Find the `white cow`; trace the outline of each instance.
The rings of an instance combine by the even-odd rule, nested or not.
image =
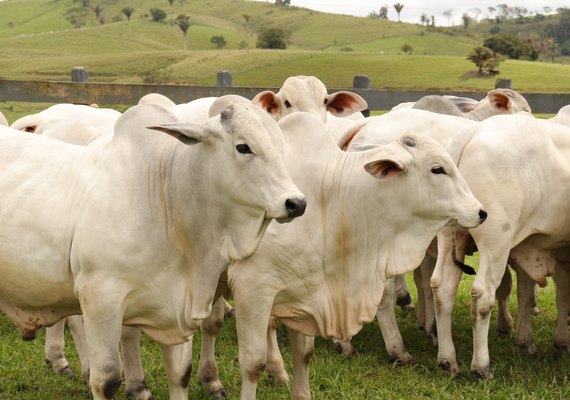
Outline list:
[[[328,95],[325,85],[317,78],[313,76],[293,76],[286,79],[277,94],[271,91],[264,91],[257,94],[251,102],[258,105],[265,110],[277,121],[285,116],[295,112],[307,112],[318,116],[323,122],[327,122],[327,112],[337,117],[346,117],[364,110],[367,108],[367,103],[362,97],[354,93],[347,91],[339,91]]]
[[[120,383],[118,348],[122,324],[138,327],[162,345],[169,382],[180,386],[171,391],[171,399],[187,398],[183,377],[190,366],[177,364],[194,331],[209,314],[220,275],[230,263],[252,255],[271,220],[288,221],[304,212],[305,199],[290,179],[282,160],[282,136],[279,127],[262,111],[253,106],[236,105],[204,124],[177,124],[174,116],[160,106],[141,105],[128,110],[117,122],[113,138],[107,145],[95,147],[76,146],[5,128],[0,134],[2,167],[0,189],[4,193],[0,234],[0,308],[14,323],[24,338],[33,338],[36,329],[54,323],[67,315],[83,313],[90,364],[90,385],[95,399],[112,399]],[[171,135],[147,130],[145,126],[170,123],[156,127]]]
[[[414,104],[412,108],[425,110],[439,113],[464,117],[473,120],[481,121],[494,115],[505,114],[513,114],[521,112],[526,112],[531,113],[531,108],[526,100],[522,95],[515,91],[510,89],[495,89],[488,92],[486,97],[479,102],[479,105],[472,110],[464,113],[452,100],[443,96],[432,95],[423,97]]]
[[[105,108],[96,108],[89,106],[63,103],[51,106],[44,110],[38,113],[25,116],[13,122],[11,127],[18,130],[40,134],[44,136],[51,137],[73,144],[88,145],[96,139],[101,139],[106,136],[105,142],[111,138],[114,126],[121,113],[113,109]]]
[[[486,215],[479,202],[474,198],[445,150],[430,138],[407,132],[394,143],[364,152],[354,153],[343,152],[333,141],[322,121],[310,114],[295,113],[279,121],[285,137],[285,157],[287,167],[299,186],[305,189],[308,201],[306,214],[292,230],[287,225],[270,226],[256,253],[251,257],[231,266],[228,271],[228,282],[235,300],[242,382],[242,400],[255,398],[256,384],[267,362],[267,328],[271,316],[279,318],[289,329],[293,355],[293,398],[309,398],[308,365],[313,345],[313,336],[349,338],[360,330],[363,324],[373,319],[382,296],[384,282],[390,277],[413,269],[421,260],[430,242],[440,228],[453,221],[465,227],[480,225]]]
[[[471,372],[482,378],[492,378],[487,341],[490,315],[495,299],[495,291],[502,280],[507,262],[524,272],[540,285],[546,285],[546,276],[553,275],[558,288],[557,293],[558,318],[554,341],[558,347],[568,349],[567,315],[570,306],[568,297],[569,271],[570,213],[566,204],[570,191],[566,183],[570,178],[570,128],[548,121],[517,115],[490,118],[479,125],[472,139],[464,148],[458,167],[472,190],[490,213],[485,225],[469,231],[479,251],[479,269],[472,287],[472,315],[474,346]],[[452,373],[459,372],[451,334],[451,313],[461,272],[455,267],[453,253],[461,262],[467,237],[465,232],[455,232],[455,247],[452,229],[444,229],[438,236],[438,259],[431,281],[435,299],[439,342],[438,360],[443,369]],[[517,330],[518,345],[532,346],[531,333]]]
[[[555,122],[566,126],[570,126],[570,105],[565,105],[567,106],[562,107],[555,116],[549,119],[551,122]]]

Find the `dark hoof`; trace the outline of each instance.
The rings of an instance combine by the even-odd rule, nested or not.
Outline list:
[[[478,380],[482,381],[485,380],[491,380],[493,379],[493,375],[490,369],[483,369],[481,370],[472,370],[471,372],[472,376]]]

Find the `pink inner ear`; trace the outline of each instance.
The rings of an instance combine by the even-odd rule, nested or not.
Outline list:
[[[374,163],[368,164],[366,167],[368,172],[377,178],[381,180],[386,180],[392,178],[402,171],[399,166],[393,162],[389,161],[379,161]]]
[[[508,104],[509,100],[507,96],[499,95],[495,95],[493,98],[494,103],[496,108],[503,110],[508,110]]]
[[[276,113],[278,109],[278,105],[275,101],[275,99],[273,95],[269,93],[267,93],[259,98],[258,101],[260,106],[269,113],[273,114]]]

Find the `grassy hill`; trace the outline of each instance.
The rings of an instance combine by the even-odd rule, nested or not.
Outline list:
[[[472,48],[481,44],[489,29],[489,23],[474,24],[466,33],[462,28],[427,28],[420,25],[323,13],[301,8],[276,6],[270,2],[257,2],[238,0],[176,0],[171,7],[168,1],[89,0],[90,7],[84,8],[83,27],[76,30],[66,16],[79,12],[82,2],[75,0],[8,0],[0,3],[0,46],[3,56],[0,60],[0,78],[28,80],[69,80],[70,69],[75,66],[88,67],[91,82],[112,82],[135,83],[143,82],[214,85],[217,70],[231,70],[235,86],[280,86],[286,77],[299,74],[316,75],[330,87],[351,87],[353,75],[364,74],[370,76],[374,88],[411,89],[487,90],[493,87],[496,77],[486,78],[474,76],[475,65],[465,59]],[[500,64],[501,76],[512,79],[514,88],[523,91],[570,92],[570,65],[509,60]],[[255,50],[256,32],[265,27],[280,27],[290,32],[288,50]],[[185,51],[183,34],[173,21],[181,13],[191,17]],[[544,21],[516,24],[518,29],[543,29],[554,17]],[[168,14],[164,23],[152,22],[150,8],[160,8]],[[215,49],[210,40],[213,36],[223,36],[228,44],[223,50]],[[120,10],[127,5],[135,9],[129,23]],[[97,21],[93,6],[101,6],[104,24]],[[400,47],[407,43],[413,48],[412,55],[403,54]],[[500,25],[503,31],[511,26],[506,22]]]

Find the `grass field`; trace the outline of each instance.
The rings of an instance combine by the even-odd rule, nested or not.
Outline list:
[[[553,282],[539,292],[539,306],[542,312],[533,318],[534,335],[539,354],[532,358],[522,354],[511,338],[501,338],[496,335],[492,318],[490,336],[490,351],[495,380],[479,382],[470,376],[469,369],[472,342],[469,318],[471,277],[464,277],[460,286],[454,314],[454,337],[462,375],[458,378],[448,377],[439,371],[436,361],[436,350],[415,324],[415,313],[406,313],[397,309],[398,322],[408,350],[416,359],[412,365],[401,367],[390,364],[376,322],[368,324],[352,339],[359,355],[347,357],[337,354],[329,340],[317,338],[315,355],[311,363],[311,389],[313,398],[318,400],[427,399],[570,399],[569,360],[567,355],[557,355],[552,344],[552,334],[556,315]],[[34,342],[23,342],[5,316],[0,316],[0,400],[90,399],[88,389],[80,380],[57,376],[43,362],[43,348],[45,337],[42,330]],[[225,323],[218,341],[216,353],[221,377],[231,399],[239,399],[240,377],[234,319]],[[143,359],[147,384],[157,399],[168,399],[168,393],[159,347],[145,338],[143,342]],[[276,386],[265,373],[258,386],[258,399],[290,399],[290,386]],[[279,327],[279,340],[288,371],[291,372],[289,345],[284,327]],[[79,372],[78,361],[69,334],[67,334],[67,355],[75,372]],[[193,376],[190,386],[189,399],[208,399]],[[512,314],[516,315],[516,296],[512,296],[510,306]],[[194,354],[199,355],[199,332],[194,343]],[[415,288],[410,280],[411,289],[415,300]],[[197,361],[195,356],[193,372],[197,370]],[[118,398],[125,398],[122,388]]]

